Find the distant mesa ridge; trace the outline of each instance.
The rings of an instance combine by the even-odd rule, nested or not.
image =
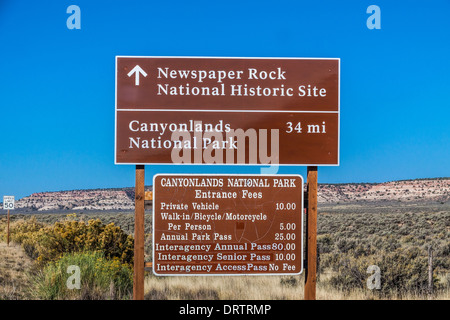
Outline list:
[[[353,183],[331,184],[319,184],[318,193],[318,202],[324,204],[362,203],[387,202],[391,201],[404,202],[440,202],[444,203],[450,200],[450,178],[438,178],[434,179],[423,179],[394,181],[382,183]],[[123,188],[79,190],[35,193],[16,201],[16,209],[27,212],[34,211],[55,211],[70,210],[74,211],[81,210],[134,210],[134,187]],[[146,191],[151,190],[152,186],[147,186]]]
[[[81,210],[115,210],[119,211],[126,210],[134,210],[134,204],[135,192],[134,188],[130,187],[126,188],[94,189],[61,191],[53,192],[45,192],[35,193],[16,201],[15,207],[21,211],[57,211],[70,210],[74,211]],[[145,191],[151,190],[151,187],[146,187]]]

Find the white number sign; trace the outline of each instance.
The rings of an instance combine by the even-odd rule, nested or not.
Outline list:
[[[3,196],[3,209],[6,210],[14,210],[14,206],[15,202],[14,196]]]

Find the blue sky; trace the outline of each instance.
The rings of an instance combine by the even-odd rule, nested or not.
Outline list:
[[[341,57],[341,114],[340,167],[319,167],[319,182],[327,183],[350,182],[379,182],[403,179],[450,176],[450,23],[449,18],[450,4],[449,0],[423,1],[103,1],[46,1],[0,0],[0,195],[15,195],[17,199],[35,192],[93,188],[134,186],[134,165],[114,165],[114,76],[116,55],[166,56],[295,57]],[[154,173],[190,172],[201,173],[259,173],[260,166],[211,166],[146,166],[146,183],[150,184]],[[369,30],[366,25],[368,5],[377,4],[381,10],[381,30]],[[77,4],[81,10],[81,30],[68,30],[66,8]],[[298,173],[305,175],[306,167],[282,167],[278,173]]]

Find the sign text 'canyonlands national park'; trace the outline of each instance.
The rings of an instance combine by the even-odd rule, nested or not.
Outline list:
[[[134,57],[118,56],[116,60],[116,103],[115,164],[258,164],[293,165],[339,165],[339,59],[303,58],[211,58],[189,57]]]
[[[303,178],[298,175],[168,175],[154,175],[153,222],[153,272],[157,275],[179,275],[298,274],[303,271],[303,251],[302,247],[303,229]]]

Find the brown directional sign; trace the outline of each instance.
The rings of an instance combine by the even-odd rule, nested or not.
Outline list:
[[[221,275],[300,274],[303,268],[302,232],[303,228],[303,178],[298,175],[169,175],[154,175],[153,189],[153,272],[157,275]]]
[[[339,59],[305,58],[221,58],[181,57],[133,57],[117,56],[116,61],[116,95],[115,164],[168,164],[173,163],[196,164],[257,164],[302,165],[339,165]]]

